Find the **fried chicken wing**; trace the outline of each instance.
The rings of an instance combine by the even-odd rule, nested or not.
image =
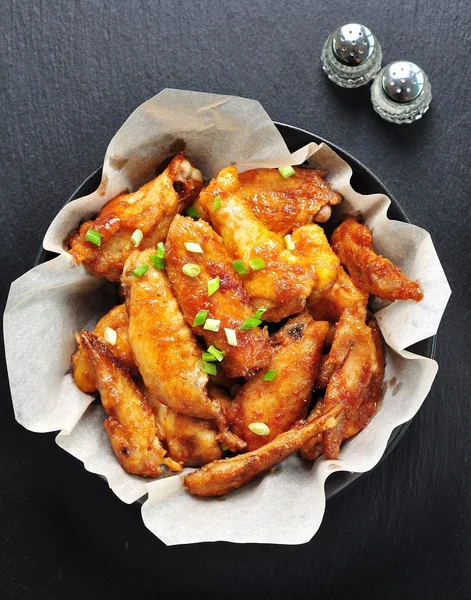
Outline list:
[[[201,351],[190,328],[185,321],[166,275],[152,266],[142,276],[137,277],[132,273],[138,266],[149,265],[151,256],[156,251],[149,249],[142,252],[133,252],[126,262],[122,277],[122,282],[126,297],[126,305],[129,317],[128,337],[136,363],[145,385],[158,400],[173,410],[189,416],[205,419],[214,419],[217,423],[225,444],[232,449],[237,450],[246,446],[243,442],[227,431],[227,426],[219,404],[211,401],[207,393],[208,376],[201,368]]]
[[[366,226],[358,223],[354,217],[349,217],[337,227],[332,236],[332,248],[339,257],[341,262],[347,269],[355,285],[360,289],[386,300],[412,300],[419,301],[423,299],[423,294],[418,283],[408,279],[405,274],[389,260],[373,252],[373,243],[371,231]]]
[[[156,436],[157,431],[153,413],[144,396],[134,382],[129,372],[124,366],[111,352],[108,346],[92,333],[84,331],[80,334],[81,345],[93,366],[96,387],[100,393],[102,404],[108,416],[105,425],[113,450],[122,467],[129,473],[150,477],[161,475],[163,465],[174,471],[182,471],[182,466],[170,459],[165,457],[166,453]]]
[[[277,372],[274,381],[263,381],[266,370],[260,371],[243,386],[234,400],[230,403],[227,413],[233,431],[247,442],[247,450],[253,450],[272,440],[277,436],[291,428],[298,419],[305,417],[311,397],[312,389],[320,367],[323,345],[329,329],[328,322],[314,322],[311,316],[306,312],[289,320],[272,338],[274,353],[269,369]],[[250,430],[249,425],[255,423],[264,423],[269,429],[268,435],[258,435]]]
[[[270,442],[253,451],[230,458],[215,461],[186,476],[184,482],[186,487],[192,494],[200,496],[219,496],[246,484],[257,476],[277,465],[299,449],[326,427],[330,428],[335,425],[337,419],[342,410],[341,405],[336,405],[309,423],[299,422],[290,430],[281,434]]]
[[[362,291],[358,289],[342,267],[340,265],[336,281],[331,290],[328,291],[319,298],[319,295],[315,292],[308,298],[307,303],[310,312],[315,320],[319,320],[338,321],[346,308],[355,307],[364,309],[368,301],[368,292]]]
[[[133,193],[119,195],[104,206],[96,219],[82,224],[78,230],[70,235],[66,245],[77,263],[83,263],[91,273],[113,281],[119,281],[125,261],[134,248],[131,236],[136,229],[140,229],[144,236],[140,244],[140,249],[155,247],[156,243],[164,240],[173,217],[195,199],[202,187],[202,174],[180,153],[170,163],[163,173]],[[87,232],[90,228],[101,234],[101,245],[97,246],[86,239]]]
[[[272,352],[269,342],[267,331],[257,327],[249,330],[240,330],[241,325],[254,313],[248,294],[234,268],[221,239],[205,221],[194,221],[190,218],[176,216],[169,230],[166,243],[166,261],[167,273],[176,297],[187,322],[191,327],[199,311],[206,310],[208,318],[220,321],[219,330],[216,332],[205,329],[200,325],[193,328],[195,333],[203,337],[209,347],[213,345],[226,354],[222,363],[225,373],[230,377],[246,376],[255,370],[263,368],[269,364]],[[189,277],[182,272],[182,267],[189,263],[197,264],[202,272],[196,277]],[[219,277],[220,284],[219,289],[212,295],[208,296],[208,281]],[[225,332],[226,328],[236,330],[237,346],[229,345]],[[184,244],[189,242],[198,243],[203,253],[195,253],[188,251]]]
[[[287,316],[300,312],[304,308],[305,300],[315,285],[316,277],[314,268],[307,266],[292,252],[287,250],[281,237],[271,231],[247,208],[240,194],[237,170],[233,166],[222,170],[200,194],[200,204],[210,218],[215,229],[221,236],[228,252],[232,259],[242,260],[249,272],[241,278],[256,308],[263,306],[269,309],[263,317],[268,321],[278,321]],[[219,197],[220,207],[215,202]]]
[[[222,455],[221,447],[217,440],[218,436],[218,430],[214,421],[195,418],[174,411],[149,395],[148,399],[156,418],[159,438],[166,447],[169,457],[185,466],[192,467],[202,466],[214,460],[220,459]]]
[[[246,171],[239,175],[241,197],[252,212],[267,228],[281,236],[289,233],[295,228],[315,221],[322,222],[327,221],[331,213],[331,206],[340,203],[342,196],[332,190],[328,184],[323,180],[321,172],[311,169],[295,168],[295,174],[287,179],[283,178],[278,169],[267,169],[263,168]]]
[[[116,331],[117,340],[114,345],[108,344],[110,350],[124,365],[133,374],[137,373],[137,368],[134,361],[128,339],[128,317],[125,305],[123,304],[112,308],[106,315],[99,320],[93,332],[105,344],[104,335],[106,328],[110,328]],[[78,349],[72,357],[73,373],[74,379],[77,386],[80,390],[86,393],[92,393],[96,391],[95,381],[95,377],[92,364],[87,353],[83,350],[80,340],[80,336],[77,336],[78,345]]]

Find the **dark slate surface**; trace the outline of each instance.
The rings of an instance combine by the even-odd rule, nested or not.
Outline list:
[[[1,7],[0,57],[2,138],[0,145],[1,181],[1,307],[11,281],[31,267],[47,225],[73,190],[101,162],[107,143],[131,110],[166,86],[258,98],[273,119],[306,128],[342,146],[366,164],[393,191],[413,222],[430,230],[454,292],[438,336],[439,373],[430,396],[398,446],[377,470],[342,497],[330,501],[320,531],[310,543],[297,547],[212,544],[166,548],[143,527],[138,507],[121,504],[100,480],[55,446],[52,434],[40,435],[25,431],[14,421],[6,374],[1,377],[0,452],[0,599],[75,599],[89,598],[180,597],[314,598],[469,599],[471,578],[470,380],[470,200],[469,101],[471,8],[467,0],[365,1],[354,6],[337,0],[323,3],[308,1],[133,1],[51,2],[8,0]],[[367,23],[382,42],[386,62],[404,57],[419,62],[430,76],[434,97],[431,110],[420,123],[400,127],[384,123],[371,109],[368,89],[347,92],[330,84],[320,70],[318,58],[323,40],[334,27],[352,21]]]

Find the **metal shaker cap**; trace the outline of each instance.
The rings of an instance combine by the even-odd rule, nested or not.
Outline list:
[[[332,46],[335,57],[341,62],[347,65],[357,66],[365,62],[373,53],[375,49],[375,39],[371,31],[364,25],[354,23],[341,26],[333,33],[332,42]]]
[[[413,101],[423,92],[424,86],[424,73],[421,68],[414,63],[407,61],[397,61],[388,65],[385,69],[382,76],[382,87],[387,97],[396,102],[405,103]]]

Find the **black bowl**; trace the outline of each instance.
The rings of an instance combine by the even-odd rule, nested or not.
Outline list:
[[[351,182],[354,189],[360,193],[365,194],[383,193],[391,199],[391,204],[388,210],[388,218],[405,222],[410,222],[401,206],[388,190],[374,174],[358,160],[337,146],[307,131],[285,124],[275,123],[283,137],[290,151],[293,152],[311,142],[327,144],[343,159],[351,166],[353,173]],[[329,476],[325,485],[326,498],[328,499],[343,492],[370,472],[362,473],[336,472]],[[70,198],[68,202],[89,194],[95,191],[100,184],[102,171],[101,166],[89,176],[78,188]],[[436,345],[436,335],[411,346],[408,350],[425,357],[434,358]],[[385,451],[381,459],[375,468],[388,456],[404,434],[411,421],[399,426],[392,432]],[[35,265],[45,262],[56,255],[41,248],[36,258]]]

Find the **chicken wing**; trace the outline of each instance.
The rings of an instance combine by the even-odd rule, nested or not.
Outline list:
[[[153,249],[148,249],[143,252],[133,252],[126,262],[121,280],[126,297],[126,305],[129,317],[128,338],[135,360],[145,385],[153,396],[173,410],[189,416],[215,420],[222,434],[221,438],[228,447],[235,450],[245,447],[243,442],[227,431],[227,426],[219,404],[211,401],[207,393],[208,376],[201,368],[201,351],[189,327],[185,321],[164,272],[149,265],[151,256],[155,253]],[[133,275],[133,270],[142,265],[148,265],[148,270],[140,276]]]
[[[66,245],[77,263],[83,263],[91,273],[113,281],[119,281],[125,261],[134,248],[131,236],[136,229],[140,229],[144,236],[140,244],[140,249],[155,247],[156,243],[164,240],[173,217],[195,199],[202,187],[202,174],[180,153],[170,163],[163,173],[133,193],[119,195],[105,205],[95,220],[83,223],[77,231],[72,233],[66,241]],[[90,228],[101,235],[100,247],[86,239],[87,233]]]
[[[405,274],[389,260],[373,252],[373,243],[371,231],[366,226],[359,223],[352,217],[348,217],[337,227],[332,236],[332,248],[339,257],[341,262],[347,269],[355,285],[360,289],[386,300],[412,300],[419,301],[423,299],[423,294],[418,283],[408,279]]]
[[[220,321],[219,331],[211,331],[200,325],[193,328],[195,333],[203,337],[208,346],[212,345],[226,353],[222,365],[226,374],[230,377],[246,376],[257,369],[265,368],[269,363],[272,354],[267,331],[258,327],[247,330],[240,329],[245,320],[253,316],[253,309],[250,303],[249,296],[233,266],[221,239],[205,221],[194,221],[190,218],[176,216],[169,230],[166,243],[166,263],[167,273],[176,297],[187,322],[191,327],[199,311],[206,310],[208,318]],[[182,272],[182,267],[189,263],[197,264],[202,272],[196,277],[189,277]],[[208,282],[216,278],[220,281],[219,290],[208,296]],[[226,328],[236,331],[237,346],[229,344],[225,332]],[[184,244],[189,242],[198,243],[202,252],[195,253],[188,251]]]
[[[244,385],[234,400],[229,404],[228,419],[234,432],[247,442],[247,450],[253,450],[272,440],[281,433],[290,429],[297,420],[306,416],[313,386],[319,371],[322,355],[323,344],[329,330],[329,324],[325,322],[314,322],[309,313],[303,313],[288,321],[273,337],[274,355],[269,367],[270,371],[275,371],[276,377],[271,381],[264,381],[265,371],[260,371]],[[253,433],[249,427],[252,423],[262,423],[268,426],[269,431],[266,436]]]
[[[328,184],[324,181],[320,172],[312,169],[294,168],[295,174],[287,179],[283,178],[278,169],[269,169],[261,168],[243,172],[239,176],[241,196],[248,207],[254,214],[267,228],[281,236],[289,233],[295,228],[315,221],[322,222],[327,221],[331,213],[331,206],[340,203],[342,196],[332,190]]]
[[[265,321],[278,321],[287,316],[300,312],[304,308],[305,300],[316,283],[316,276],[314,268],[308,267],[291,251],[287,250],[282,238],[265,227],[246,206],[240,194],[237,170],[233,166],[222,170],[200,194],[200,204],[210,218],[215,229],[221,236],[228,252],[232,259],[242,260],[249,272],[242,276],[244,284],[256,308],[263,306],[269,309],[264,316]],[[217,197],[219,202],[214,204]]]
[[[185,485],[192,494],[200,496],[219,496],[246,484],[260,474],[270,469],[290,456],[326,427],[332,428],[342,410],[341,405],[336,405],[309,423],[299,422],[290,430],[281,434],[270,442],[253,451],[230,458],[215,461],[186,476],[184,480]]]
[[[182,471],[181,465],[170,459],[165,457],[166,453],[156,436],[155,418],[149,405],[125,367],[111,352],[108,346],[102,342],[92,333],[84,331],[80,334],[81,345],[93,366],[96,387],[100,393],[102,404],[108,415],[105,425],[113,450],[122,467],[129,473],[150,477],[161,475],[163,465],[174,471]]]
[[[112,328],[116,333],[117,339],[114,345],[108,344],[109,349],[124,365],[132,374],[137,374],[137,368],[134,361],[128,339],[128,317],[125,305],[123,304],[112,308],[106,315],[99,320],[93,332],[102,342],[105,342],[104,335],[106,328]],[[72,357],[73,373],[74,379],[77,386],[80,390],[86,393],[92,393],[96,391],[94,370],[88,355],[81,346],[80,336],[77,336],[78,345],[78,349]]]
[[[364,309],[368,301],[368,293],[358,289],[342,267],[340,267],[338,272],[337,279],[333,287],[319,298],[319,296],[315,291],[307,300],[307,304],[310,312],[315,320],[319,320],[338,321],[346,308],[355,307]]]

